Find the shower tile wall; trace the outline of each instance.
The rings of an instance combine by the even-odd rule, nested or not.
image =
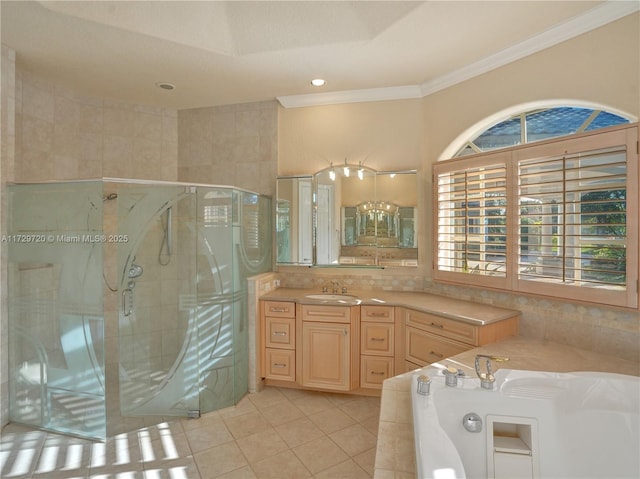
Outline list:
[[[179,152],[178,181],[232,185],[270,196],[275,194],[275,178],[277,174],[277,132],[278,102],[271,101],[193,109],[179,111],[178,116]]]
[[[177,180],[178,144],[176,110],[130,104],[103,98],[85,96],[27,72],[17,71],[17,90],[20,100],[16,109],[16,181],[60,180],[116,177],[173,181]]]

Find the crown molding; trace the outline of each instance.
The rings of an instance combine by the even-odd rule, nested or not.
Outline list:
[[[312,94],[281,96],[276,98],[284,108],[292,108],[336,104],[393,100],[421,98],[493,70],[610,23],[640,10],[640,0],[609,0],[584,13],[556,25],[539,34],[452,72],[417,85],[331,92]]]
[[[316,94],[311,94],[280,96],[276,98],[284,108],[291,108],[350,103],[379,101],[421,98],[423,96],[420,86],[416,85],[405,86],[378,88],[320,93]]]
[[[421,84],[420,88],[423,97],[521,59],[595,29],[640,10],[640,3],[636,0],[630,1],[608,1],[580,15],[558,24],[537,35],[450,73]]]

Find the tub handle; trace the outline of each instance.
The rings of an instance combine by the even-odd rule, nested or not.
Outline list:
[[[504,362],[510,359],[507,357],[496,356],[480,354],[475,357],[475,371],[480,380],[481,388],[492,390],[495,382],[495,377],[493,373],[492,365],[491,361],[500,362]],[[484,360],[485,372],[481,371],[481,360]]]

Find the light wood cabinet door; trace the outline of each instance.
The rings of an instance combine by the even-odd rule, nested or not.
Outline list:
[[[350,330],[348,324],[332,324],[313,322],[303,322],[302,331],[302,385],[308,387],[348,391],[350,387]]]
[[[376,323],[363,321],[361,324],[361,354],[366,355],[372,355],[393,356],[394,352],[394,323]]]

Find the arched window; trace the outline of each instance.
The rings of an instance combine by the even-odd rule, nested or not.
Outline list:
[[[434,228],[434,280],[638,309],[639,249],[638,125],[619,115],[593,108],[564,106],[538,109],[515,115],[486,129],[465,144],[454,158],[434,163],[434,204],[437,214],[437,224]]]
[[[464,145],[453,157],[459,157],[474,154],[555,138],[617,125],[629,123],[630,119],[603,110],[581,107],[562,106],[530,110],[513,116],[490,127],[464,144]]]

